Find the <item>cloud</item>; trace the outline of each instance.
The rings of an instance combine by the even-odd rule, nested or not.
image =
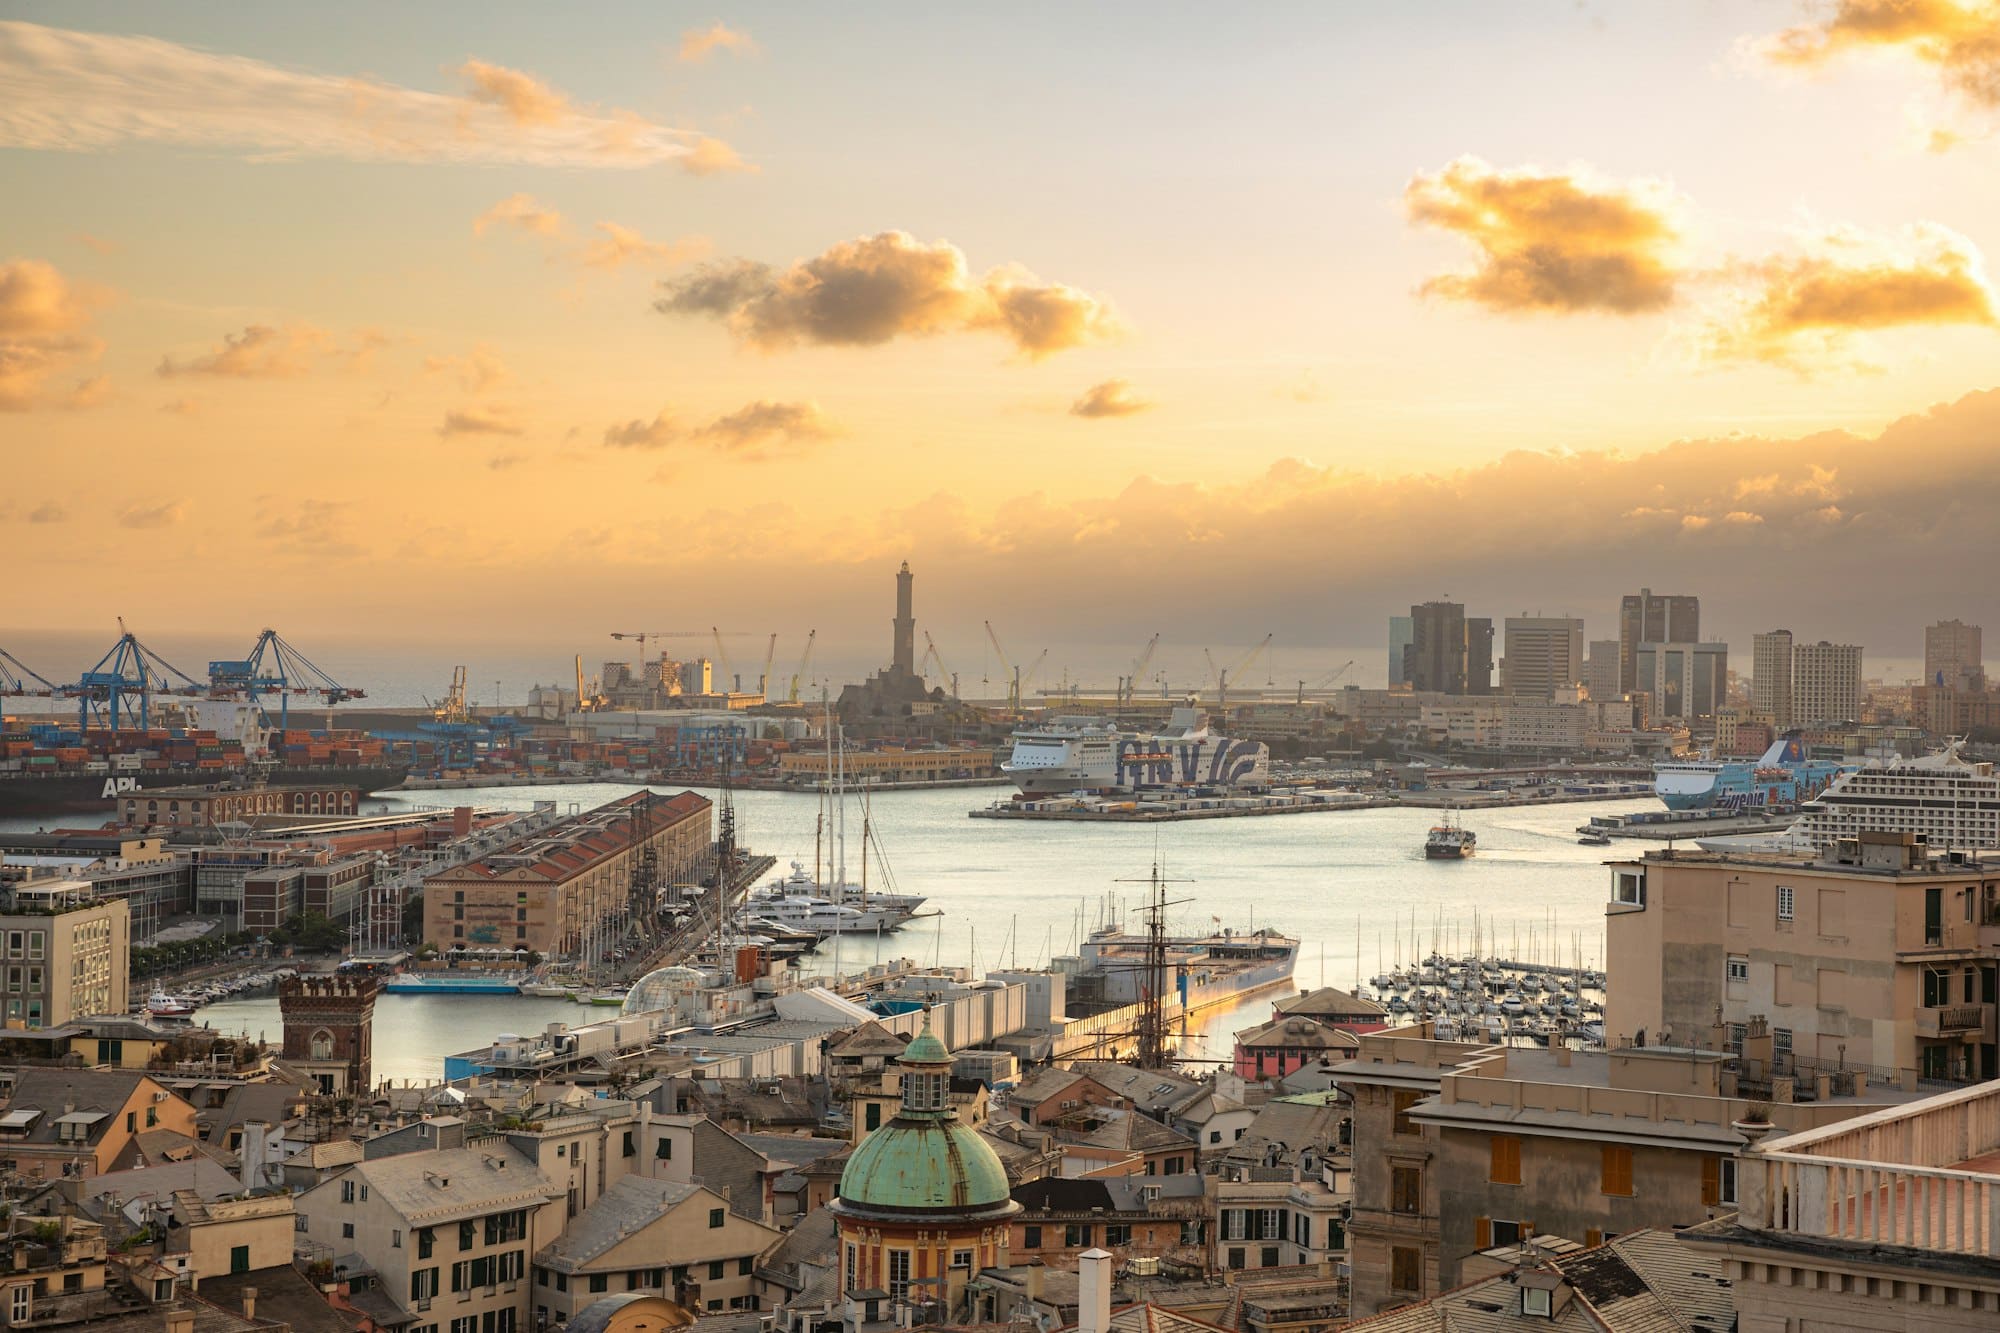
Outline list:
[[[684,63],[703,63],[717,50],[744,55],[754,55],[758,49],[753,39],[746,33],[729,28],[718,20],[706,29],[689,29],[682,33],[678,59]]]
[[[25,411],[49,403],[42,390],[50,379],[100,355],[103,344],[85,332],[100,296],[71,282],[54,266],[41,260],[18,258],[0,262],[0,411]]]
[[[766,351],[801,345],[873,346],[895,339],[972,331],[997,331],[1030,359],[1110,338],[1119,330],[1116,317],[1103,299],[1066,285],[1046,283],[1016,266],[999,267],[976,279],[969,274],[964,254],[948,242],[923,243],[903,232],[891,231],[834,245],[820,255],[781,271],[742,258],[710,264],[683,278],[662,283],[656,309],[669,314],[699,314],[722,318],[739,340]]]
[[[521,436],[525,429],[518,424],[511,409],[495,406],[487,406],[449,410],[437,432],[440,438],[447,439],[464,434],[507,436]]]
[[[1133,392],[1129,381],[1115,377],[1092,386],[1067,409],[1071,415],[1084,418],[1108,418],[1132,415],[1147,410],[1153,406],[1151,402],[1138,397]]]
[[[1503,171],[1468,155],[1433,173],[1418,173],[1404,190],[1404,207],[1410,221],[1456,234],[1472,243],[1478,255],[1472,272],[1437,276],[1422,285],[1426,295],[1473,303],[1502,313],[1599,312],[1627,315],[1659,310],[1676,300],[1682,204],[1670,187],[1659,181],[1609,182],[1581,169],[1558,173],[1529,168]]]
[[[803,443],[827,438],[835,432],[833,426],[814,402],[785,402],[760,400],[711,422],[694,432],[696,437],[725,450],[747,450],[773,443]]]
[[[1807,373],[1837,366],[1865,365],[1856,352],[1857,335],[1913,326],[1970,325],[1992,327],[2000,323],[1993,292],[1978,251],[1966,238],[1939,226],[1910,227],[1894,237],[1878,237],[1849,229],[1829,230],[1806,239],[1803,253],[1774,257],[1748,267],[1744,283],[1696,335],[1696,355],[1712,363],[1763,363]]]
[[[423,362],[423,373],[428,376],[450,375],[456,378],[463,389],[469,392],[483,393],[509,383],[513,376],[487,343],[478,343],[467,356],[445,355],[428,355]]]
[[[310,559],[352,556],[363,549],[348,535],[347,524],[351,507],[348,503],[308,497],[263,495],[257,498],[257,510],[252,529],[255,538],[285,554]]]
[[[736,149],[724,141],[708,136],[698,136],[693,142],[684,156],[678,160],[678,165],[689,174],[700,176],[735,173],[757,174],[758,168],[744,161]]]
[[[332,158],[352,161],[631,168],[685,163],[698,172],[711,169],[717,150],[702,148],[703,137],[626,111],[578,105],[530,74],[471,59],[459,67],[465,93],[432,92],[363,77],[318,73],[145,36],[89,32],[8,20],[0,23],[0,136],[0,146],[50,151],[98,152],[142,142],[235,153],[257,161]]]
[[[129,506],[120,513],[118,521],[121,526],[133,529],[156,529],[179,524],[185,518],[186,506],[183,501],[175,500],[146,505]]]
[[[65,522],[69,516],[66,510],[54,502],[43,502],[28,514],[28,522],[38,524],[53,524]]]
[[[164,354],[156,372],[161,378],[193,375],[254,379],[299,377],[309,372],[313,355],[329,350],[329,337],[325,331],[306,325],[275,326],[256,324],[246,326],[240,334],[226,334],[222,344],[207,353],[180,361]]]
[[[2000,108],[2000,7],[1988,0],[1839,0],[1820,18],[1751,41],[1751,54],[1774,66],[1815,70],[1843,58],[1873,51],[1899,52],[1935,69],[1944,88],[1983,108]]]
[[[527,455],[519,453],[510,453],[496,454],[487,460],[486,467],[493,471],[505,471],[520,465],[527,461]]]
[[[346,368],[350,373],[363,374],[372,369],[377,351],[391,345],[394,340],[377,328],[370,327],[358,330],[354,336],[354,345],[345,352],[347,359]]]
[[[628,263],[675,265],[701,258],[711,250],[711,244],[705,236],[690,236],[662,242],[648,241],[635,230],[613,222],[598,222],[594,228],[601,234],[589,240],[580,257],[581,262],[590,267],[614,269]]]
[[[545,238],[561,235],[565,224],[561,214],[540,204],[528,193],[516,193],[502,200],[477,218],[473,224],[474,235],[483,236],[490,227],[511,226]]]
[[[111,399],[112,385],[108,375],[99,374],[79,381],[63,399],[62,406],[72,410],[82,410],[101,405]]]
[[[666,447],[681,436],[681,429],[667,411],[663,410],[650,421],[635,419],[607,427],[603,435],[603,443],[608,447],[652,450]]]
[[[198,400],[186,396],[163,404],[158,409],[163,413],[191,417],[200,415],[201,405]]]
[[[107,256],[117,252],[120,247],[114,242],[86,232],[78,232],[74,234],[74,239],[97,254]]]

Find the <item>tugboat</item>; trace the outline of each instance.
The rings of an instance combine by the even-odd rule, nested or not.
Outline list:
[[[1472,856],[1476,849],[1476,833],[1459,825],[1454,812],[1447,811],[1444,822],[1430,829],[1425,844],[1425,854],[1428,859],[1462,859]]]

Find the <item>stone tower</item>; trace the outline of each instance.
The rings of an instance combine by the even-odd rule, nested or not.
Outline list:
[[[382,982],[366,975],[299,976],[282,982],[279,995],[283,1032],[282,1052],[284,1061],[315,1079],[322,1095],[364,1097],[372,1089],[371,1054],[372,1016]]]
[[[912,590],[913,578],[907,560],[901,566],[897,579],[896,617],[893,623],[894,633],[893,672],[900,676],[915,675],[913,597]]]

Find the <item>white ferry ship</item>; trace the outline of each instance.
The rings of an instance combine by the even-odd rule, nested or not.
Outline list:
[[[1092,717],[1061,717],[1016,731],[1010,759],[1003,767],[1024,795],[1035,796],[1067,793],[1197,786],[1259,787],[1269,785],[1269,748],[1261,742],[1225,739],[1211,733],[1206,717],[1192,706],[1173,709],[1168,726],[1152,733],[1120,732],[1112,722]]]
[[[1939,752],[1919,758],[1870,763],[1844,775],[1803,807],[1802,816],[1786,836],[1789,840],[1819,848],[1864,831],[1909,832],[1923,834],[1929,847],[1939,850],[1974,850],[2000,847],[2000,781],[1992,763],[1969,761],[1961,755],[1961,742],[1954,741]]]

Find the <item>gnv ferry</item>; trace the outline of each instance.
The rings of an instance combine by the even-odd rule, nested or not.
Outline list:
[[[1231,740],[1211,734],[1204,714],[1193,707],[1174,708],[1167,727],[1152,733],[1121,732],[1108,720],[1086,717],[1062,717],[1015,732],[1010,759],[1003,767],[1023,795],[1040,796],[1082,791],[1095,792],[1201,786],[1261,787],[1269,783],[1269,752],[1263,742]]]
[[[1802,739],[1796,733],[1780,738],[1759,759],[1662,762],[1655,764],[1655,791],[1670,810],[1696,810],[1798,805],[1816,796],[1854,765],[1808,758]]]

